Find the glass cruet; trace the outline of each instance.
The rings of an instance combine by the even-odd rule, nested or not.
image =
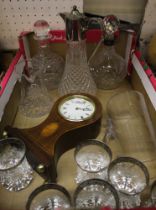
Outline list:
[[[100,89],[112,89],[117,88],[122,81],[123,81],[127,74],[125,61],[116,51],[115,47],[115,43],[117,36],[119,33],[119,21],[116,17],[112,15],[107,15],[101,22],[102,34],[102,38],[92,54],[89,60],[89,64],[90,70],[97,86]]]
[[[34,23],[34,39],[38,41],[38,48],[39,48],[37,53],[32,59],[32,63],[33,69],[35,72],[40,71],[41,75],[41,76],[44,80],[45,85],[48,91],[51,91],[58,88],[58,86],[64,70],[64,61],[62,57],[56,53],[51,50],[49,42],[50,42],[50,38],[53,36],[49,34],[50,28],[50,27],[48,23],[44,20],[39,20]]]
[[[52,101],[44,84],[44,80],[39,76],[39,71],[35,72],[34,71],[34,70],[29,68],[29,76],[24,73],[23,74],[21,80],[21,98],[19,106],[19,113],[29,118],[39,118],[48,115],[51,109],[52,105]]]
[[[76,6],[73,6],[71,13],[60,13],[60,16],[64,19],[66,27],[66,34],[67,46],[66,59],[65,68],[61,82],[59,87],[59,91],[60,95],[64,95],[70,93],[88,93],[94,95],[96,94],[96,85],[91,75],[87,61],[86,48],[86,43],[85,32],[87,27],[87,21],[85,16],[79,12]]]

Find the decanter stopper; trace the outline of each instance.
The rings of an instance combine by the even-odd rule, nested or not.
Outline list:
[[[49,32],[50,32],[50,27],[47,21],[43,20],[39,20],[35,22],[34,25],[34,32],[35,36],[34,34],[34,39],[38,40],[42,40],[51,38],[51,36]]]
[[[103,17],[102,24],[103,29],[102,27],[102,29],[104,32],[104,43],[113,45],[116,39],[118,38],[119,34],[119,25],[120,23],[117,17],[113,15],[110,15],[106,16],[104,19]]]
[[[101,22],[101,29],[103,33],[102,36],[101,40],[92,54],[89,60],[89,62],[90,70],[97,86],[100,89],[112,89],[117,88],[122,81],[123,81],[127,74],[126,65],[125,61],[116,51],[115,46],[115,42],[119,35],[119,20],[113,15],[109,15],[104,18]]]

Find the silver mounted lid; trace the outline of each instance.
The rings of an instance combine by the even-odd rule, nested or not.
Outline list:
[[[66,39],[72,41],[79,41],[85,39],[85,33],[87,29],[88,20],[86,16],[84,14],[80,13],[78,9],[77,10],[77,6],[73,6],[73,8],[71,12],[70,13],[64,12],[66,13],[60,13],[60,15],[63,19],[65,21],[66,29]]]

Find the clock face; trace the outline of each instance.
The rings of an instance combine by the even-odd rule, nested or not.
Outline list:
[[[85,96],[81,95],[73,95],[68,97],[62,101],[61,102],[59,105],[59,114],[65,119],[71,121],[78,122],[90,119],[93,115],[95,112],[95,103],[89,98]]]

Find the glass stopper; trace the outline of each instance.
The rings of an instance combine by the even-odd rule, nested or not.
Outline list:
[[[50,27],[47,21],[43,20],[39,20],[35,22],[34,25],[34,30],[35,36],[33,37],[37,40],[41,40],[48,39],[51,37],[49,31],[50,33]]]
[[[110,15],[106,16],[104,19],[103,17],[102,24],[102,28],[103,26],[102,30],[104,31],[104,39],[107,40],[112,40],[112,41],[116,39],[118,37],[119,33],[119,25],[120,23],[117,17],[113,15]]]

